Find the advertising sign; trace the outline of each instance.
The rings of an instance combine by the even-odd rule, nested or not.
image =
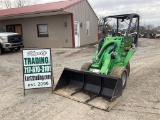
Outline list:
[[[23,52],[23,72],[24,88],[25,90],[39,88],[48,88],[53,86],[53,82],[52,69],[52,63],[51,50],[49,49],[24,49]]]

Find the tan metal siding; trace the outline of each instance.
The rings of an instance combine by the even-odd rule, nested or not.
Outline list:
[[[80,44],[81,46],[85,44],[94,43],[92,42],[98,41],[98,19],[92,9],[89,5],[87,1],[85,1],[87,0],[83,1],[65,10],[68,12],[70,12],[74,14],[74,21],[78,21],[78,22],[83,24],[82,28],[81,26],[80,29]],[[87,36],[86,27],[86,21],[90,21],[90,36]]]
[[[68,15],[61,15],[49,16],[41,17],[27,18],[21,19],[9,20],[1,21],[1,22],[3,25],[3,27],[7,25],[14,24],[22,24],[22,26],[24,42],[25,47],[31,47],[46,48],[50,48],[67,47],[72,47],[72,40],[71,23],[71,18],[70,14],[66,14]],[[37,24],[48,24],[48,27],[49,37],[38,37],[37,32]],[[64,22],[67,22],[67,27],[65,27]]]

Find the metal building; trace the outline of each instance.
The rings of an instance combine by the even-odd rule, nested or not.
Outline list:
[[[53,48],[70,47],[75,48],[73,47],[78,47],[83,45],[92,43],[98,41],[98,19],[95,13],[91,7],[87,0],[68,0],[66,1],[55,2],[44,4],[40,4],[36,5],[10,9],[0,10],[0,26],[4,29],[9,32],[17,32],[22,34],[23,36],[24,42],[24,46],[27,47],[49,48]]]

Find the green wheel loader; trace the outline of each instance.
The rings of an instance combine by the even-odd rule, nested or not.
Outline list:
[[[130,65],[129,61],[137,49],[138,40],[139,26],[139,18],[140,18],[138,14],[124,14],[122,15],[117,15],[105,17],[102,28],[102,37],[98,45],[97,50],[93,58],[92,63],[85,63],[82,67],[80,71],[66,68],[64,69],[60,78],[54,90],[54,94],[58,94],[76,101],[82,102],[91,106],[108,111],[110,111],[112,107],[116,105],[119,100],[121,99],[122,93],[125,88],[128,77],[130,73]],[[114,31],[111,36],[107,35],[106,27],[109,19],[116,19],[116,30],[111,30]],[[127,23],[127,29],[125,29],[125,34],[121,34],[122,29],[120,29],[120,22],[124,22]]]

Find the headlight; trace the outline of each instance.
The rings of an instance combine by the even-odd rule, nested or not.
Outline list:
[[[8,42],[8,37],[0,37],[0,41],[1,40],[4,42]]]
[[[99,71],[101,70],[95,69],[94,68],[93,72],[99,74]]]

